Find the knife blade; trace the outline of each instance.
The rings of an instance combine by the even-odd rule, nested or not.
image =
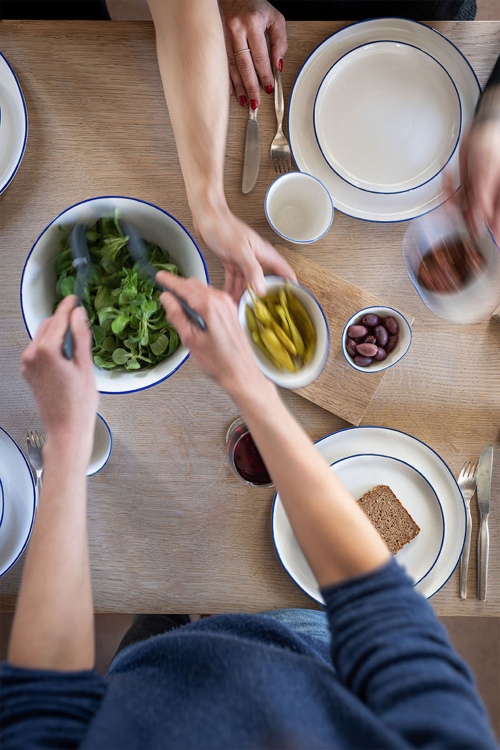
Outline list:
[[[77,297],[77,301],[74,307],[81,305],[81,299],[88,276],[90,260],[86,236],[86,226],[81,223],[74,226],[70,236],[70,248],[73,259],[72,264],[76,271],[76,277],[74,293]],[[63,339],[62,352],[66,359],[71,360],[74,354],[74,341],[69,322]]]
[[[487,592],[487,580],[489,556],[489,537],[488,518],[490,510],[491,490],[493,463],[493,446],[489,445],[482,450],[479,461],[477,479],[477,501],[480,514],[480,526],[478,534],[477,556],[478,584],[477,582],[478,596],[478,600],[485,600]]]
[[[249,107],[249,118],[247,124],[245,144],[244,161],[242,184],[242,194],[248,194],[254,188],[259,174],[260,156],[260,148],[258,124],[257,115],[258,109],[253,110]]]

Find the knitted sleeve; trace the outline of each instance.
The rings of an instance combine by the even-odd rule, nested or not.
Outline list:
[[[332,657],[340,679],[348,688],[390,727],[401,735],[402,746],[473,749],[498,748],[480,699],[471,672],[451,646],[445,630],[438,621],[429,602],[413,590],[413,584],[393,558],[390,563],[373,574],[323,590],[332,632]]]

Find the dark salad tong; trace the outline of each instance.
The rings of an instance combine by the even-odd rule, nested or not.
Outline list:
[[[173,295],[182,308],[188,318],[202,331],[206,331],[206,324],[203,318],[187,303],[185,299],[170,288],[156,281],[156,277],[157,269],[150,263],[145,242],[140,236],[136,228],[128,222],[120,221],[123,234],[128,237],[128,248],[132,257],[141,267],[153,283],[162,291],[166,291]]]

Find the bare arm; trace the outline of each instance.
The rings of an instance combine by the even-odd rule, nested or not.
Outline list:
[[[158,61],[165,95],[174,132],[189,203],[195,225],[208,247],[224,264],[226,271],[226,289],[237,300],[248,282],[259,292],[263,287],[263,270],[294,278],[294,272],[272,246],[232,213],[227,204],[224,189],[224,165],[229,109],[229,78],[222,25],[216,0],[148,0],[156,31]]]
[[[185,280],[161,272],[157,277],[171,286],[202,314],[207,322],[207,332],[200,332],[190,324],[171,295],[161,295],[169,318],[203,370],[220,384],[234,400],[249,428],[279,493],[298,541],[320,585],[325,586],[375,569],[390,559],[390,554],[381,538],[347,490],[336,477],[303,430],[283,404],[274,386],[259,370],[237,318],[236,310],[226,295],[213,289],[208,289],[193,279]]]
[[[91,669],[94,664],[94,625],[86,524],[86,470],[91,452],[97,400],[90,356],[90,334],[82,307],[73,309],[75,297],[67,297],[61,304],[53,317],[44,321],[22,358],[22,371],[34,392],[46,431],[46,444],[44,450],[44,481],[39,500],[35,524],[27,555],[8,651],[8,661],[13,665],[28,668],[63,670]],[[61,353],[63,337],[70,316],[76,344],[75,356],[72,361],[65,360]]]

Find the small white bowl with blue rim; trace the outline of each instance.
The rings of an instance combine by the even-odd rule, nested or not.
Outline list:
[[[94,437],[92,452],[88,467],[86,472],[87,476],[93,476],[102,470],[107,463],[111,455],[112,449],[112,433],[108,423],[104,417],[99,413],[97,413],[95,422]]]
[[[297,244],[307,244],[315,242],[322,238],[329,230],[334,217],[334,208],[330,194],[322,182],[315,177],[305,172],[289,172],[278,177],[270,186],[267,192],[264,206],[267,219],[274,231],[284,239]]]
[[[266,294],[272,294],[278,292],[280,288],[285,288],[288,282],[292,294],[297,298],[307,312],[316,333],[317,340],[314,354],[310,362],[302,366],[298,372],[283,371],[274,366],[254,342],[249,331],[246,319],[246,306],[253,308],[253,303],[248,291],[245,291],[240,300],[238,308],[238,315],[240,323],[246,334],[258,365],[266,377],[277,385],[283,388],[293,389],[305,387],[315,380],[321,373],[326,363],[330,348],[330,336],[328,323],[321,305],[311,292],[301,285],[276,276],[265,276]]]
[[[357,311],[347,322],[344,327],[342,334],[342,352],[349,365],[360,372],[367,373],[379,372],[391,367],[401,360],[409,350],[412,340],[412,331],[411,326],[407,319],[397,310],[393,308],[385,306],[372,306]],[[362,318],[369,314],[375,314],[383,318],[392,317],[397,321],[399,328],[399,339],[394,349],[387,356],[385,360],[379,361],[373,361],[372,364],[366,367],[362,367],[356,364],[353,357],[349,354],[346,348],[347,340],[347,331],[349,327],[356,324],[362,325]]]

